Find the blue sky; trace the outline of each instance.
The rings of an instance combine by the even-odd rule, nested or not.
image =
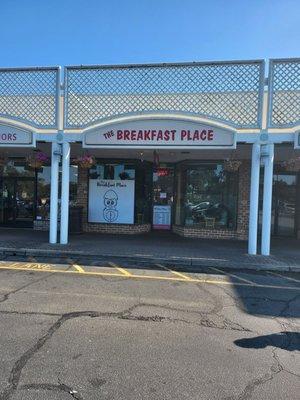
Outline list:
[[[250,59],[292,57],[300,57],[300,0],[132,0],[0,0],[0,44],[0,66],[30,66],[96,64],[108,64],[218,60]]]

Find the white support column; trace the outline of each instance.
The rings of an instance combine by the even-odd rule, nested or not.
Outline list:
[[[251,176],[250,199],[249,222],[248,250],[249,255],[257,255],[257,243],[258,221],[259,192],[260,168],[260,144],[255,142],[252,146],[252,153]]]
[[[51,182],[50,205],[50,220],[49,239],[49,243],[53,244],[57,243],[57,231],[58,209],[58,192],[59,170],[59,166],[60,156],[57,154],[60,150],[59,145],[55,142],[52,143],[51,158]]]
[[[60,233],[60,244],[68,244],[69,216],[69,185],[70,179],[69,175],[70,165],[70,143],[64,142],[62,146],[63,147],[62,162],[62,175],[61,198],[61,210]]]
[[[265,158],[264,167],[264,176],[263,199],[263,206],[262,229],[261,255],[269,256],[270,254],[271,228],[272,208],[273,175],[274,153],[274,144],[272,143],[267,145],[267,150],[268,154]]]

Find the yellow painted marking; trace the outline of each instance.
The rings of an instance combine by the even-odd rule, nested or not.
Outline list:
[[[77,264],[72,264],[72,265],[78,272],[82,273],[86,272],[85,271],[82,267]]]
[[[79,265],[74,262],[75,261],[70,258],[68,258],[67,261],[70,265],[71,263],[71,266],[75,268],[78,272],[83,273],[86,271]]]
[[[51,269],[51,265],[47,264],[40,263],[34,262],[36,263],[25,263],[15,262],[11,264],[9,264],[9,267],[13,269],[17,269],[19,265],[23,265],[25,267],[23,268],[34,270],[47,270]]]
[[[300,283],[300,280],[293,278],[282,275],[281,274],[270,271],[268,271],[268,274],[275,275],[273,276],[279,277],[283,279],[289,280],[295,282]]]
[[[185,280],[190,281],[193,279],[181,273],[170,269],[166,267],[161,264],[155,264],[159,267],[176,275],[184,279]]]
[[[230,276],[245,282],[249,284],[250,285],[255,285],[255,283],[254,282],[244,278],[242,278],[237,275],[230,273],[228,273],[217,268],[213,267],[208,267],[213,270],[214,270],[219,273],[222,273],[220,274],[227,276],[225,275]]]
[[[28,257],[28,261],[30,261],[30,263],[26,264],[29,269],[36,269],[34,268],[41,269],[47,269],[51,268],[51,266],[47,264],[41,263],[39,263],[35,257],[29,256]]]
[[[53,269],[49,270],[37,269],[33,269],[37,272],[48,272],[70,274],[78,275],[99,276],[104,276],[119,277],[137,279],[161,280],[170,281],[176,281],[187,282],[187,281],[186,279],[178,277],[148,276],[149,275],[135,275],[131,274],[129,275],[113,273],[101,272],[93,272],[85,271],[82,273],[77,272],[79,271]],[[230,282],[226,281],[203,279],[189,278],[188,282],[194,283],[201,283],[218,285],[241,286],[248,286],[262,288],[278,289],[291,290],[300,290],[300,288],[276,285],[269,285],[257,284],[253,283],[251,284],[239,282],[235,283]],[[22,270],[26,271],[29,270],[25,267],[20,267],[0,266],[0,269],[5,269]]]
[[[132,276],[132,274],[128,272],[128,271],[116,264],[112,262],[109,262],[108,264],[113,267],[115,268],[123,274],[123,275],[128,276]]]

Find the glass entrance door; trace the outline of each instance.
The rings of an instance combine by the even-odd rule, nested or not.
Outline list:
[[[26,227],[32,227],[35,213],[35,181],[31,178],[3,178],[1,183],[0,198],[0,223],[5,226]]]
[[[174,168],[169,166],[165,167],[155,168],[153,172],[153,221],[152,225],[153,229],[167,230],[171,230],[172,213],[172,209],[174,193]]]
[[[15,191],[14,180],[3,180],[2,182],[1,180],[0,201],[0,223],[3,225],[9,225],[14,223],[15,215],[15,209],[14,205],[15,201]]]
[[[297,176],[294,174],[275,174],[274,177],[273,217],[273,231],[274,235],[283,236],[295,236],[295,224],[296,202],[296,190]]]

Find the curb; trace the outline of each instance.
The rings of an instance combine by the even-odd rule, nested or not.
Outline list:
[[[89,258],[96,257],[102,259],[103,261],[112,259],[121,263],[133,263],[154,264],[159,263],[175,265],[181,267],[179,269],[192,272],[199,272],[202,268],[217,267],[227,269],[259,271],[271,271],[294,272],[300,272],[300,265],[289,265],[282,263],[281,265],[265,265],[262,263],[254,263],[244,262],[242,268],[240,262],[229,260],[224,261],[200,260],[196,258],[184,257],[158,257],[138,255],[119,255],[111,254],[87,253],[84,251],[45,249],[19,248],[12,248],[0,247],[0,254],[7,256],[20,256],[24,257],[29,256],[67,257],[76,256]],[[274,264],[278,263],[278,261],[274,261]]]

